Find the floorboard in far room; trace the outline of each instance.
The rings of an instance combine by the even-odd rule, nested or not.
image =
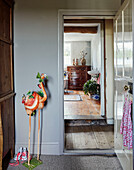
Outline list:
[[[98,126],[92,125],[94,126],[66,126],[65,139],[65,148],[66,150],[81,149],[110,149],[114,148],[114,130],[112,125],[102,126]]]
[[[65,121],[67,118],[67,120],[76,119],[81,119],[82,116],[82,119],[102,119],[101,114],[101,105],[100,101],[95,100],[90,97],[87,95],[85,95],[83,91],[77,90],[73,90],[73,93],[67,93],[63,94],[66,96],[67,95],[80,95],[82,99],[82,101],[64,101],[64,117]]]

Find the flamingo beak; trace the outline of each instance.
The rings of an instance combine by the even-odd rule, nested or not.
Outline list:
[[[45,76],[42,72],[41,77],[43,80],[45,77]]]

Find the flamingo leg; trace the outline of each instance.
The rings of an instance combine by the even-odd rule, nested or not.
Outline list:
[[[37,160],[39,160],[39,140],[40,128],[40,109],[38,109],[38,149],[37,156]]]
[[[28,151],[28,167],[30,164],[30,141],[31,129],[31,114],[29,114],[29,138]]]

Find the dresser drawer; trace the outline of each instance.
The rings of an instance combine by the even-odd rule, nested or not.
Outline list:
[[[85,84],[81,82],[79,83],[74,82],[76,81],[72,81],[68,84],[68,88],[74,90],[72,89],[76,90],[74,89],[79,90],[83,90],[83,85]]]
[[[68,75],[68,89],[73,89],[71,90],[75,89],[78,90],[82,90],[83,88],[84,83],[88,80],[86,79],[89,79],[87,72],[88,71],[90,70],[90,66],[69,66],[67,67]]]
[[[78,71],[80,72],[71,72],[69,73],[69,77],[82,77],[80,76],[85,77],[86,77],[86,72],[80,71],[82,72]]]
[[[79,76],[77,77],[69,77],[69,81],[86,81],[86,76]]]
[[[73,72],[73,71],[77,72],[78,71],[86,71],[86,67],[70,67],[69,66],[68,71]]]
[[[83,81],[79,82],[75,81],[69,81],[69,86],[70,86],[83,87],[83,86],[85,82]]]

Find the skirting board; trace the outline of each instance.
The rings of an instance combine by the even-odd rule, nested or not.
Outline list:
[[[45,155],[60,155],[59,148],[59,143],[57,142],[46,142],[44,143],[43,143],[39,146],[41,146],[40,149],[40,154]],[[27,147],[28,149],[28,143],[17,143],[15,146],[15,153],[17,153],[19,148],[22,147]],[[35,144],[31,144],[30,146],[30,150],[31,154],[37,154],[37,145],[38,147],[37,143]]]
[[[112,124],[110,125],[114,124],[114,119],[112,118],[106,118],[107,124]]]

